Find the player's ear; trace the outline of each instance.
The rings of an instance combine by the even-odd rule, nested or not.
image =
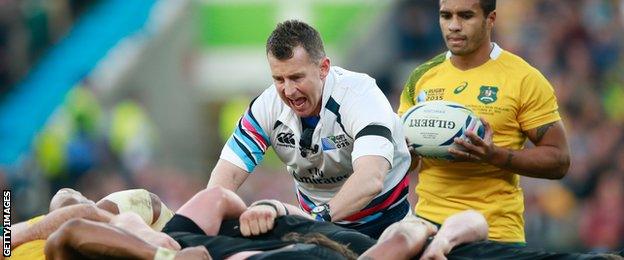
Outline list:
[[[496,10],[493,10],[486,18],[487,25],[491,30],[493,27],[496,19],[497,13],[496,15]]]

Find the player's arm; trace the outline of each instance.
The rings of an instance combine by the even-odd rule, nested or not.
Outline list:
[[[212,187],[219,186],[235,192],[239,188],[256,166],[262,162],[265,152],[271,144],[269,134],[273,122],[271,116],[275,113],[271,113],[276,94],[274,88],[266,89],[260,96],[253,100],[238,122],[236,127],[224,146],[221,153],[220,158],[212,172],[207,187]]]
[[[490,125],[486,121],[482,120],[485,127],[485,138],[482,139],[472,132],[467,134],[470,142],[460,139],[455,140],[456,143],[465,147],[467,151],[462,151],[450,148],[450,153],[460,160],[480,161],[489,163],[501,168],[516,172],[521,175],[530,177],[550,179],[559,179],[564,177],[568,170],[570,162],[570,154],[563,124],[560,120],[543,125],[525,132],[530,140],[535,144],[535,147],[527,148],[520,150],[512,150],[496,146],[492,141],[492,130]]]
[[[357,158],[353,164],[354,173],[348,179],[336,195],[329,201],[330,211],[332,221],[339,221],[357,212],[366,206],[376,196],[382,191],[384,178],[390,169],[390,165],[385,157],[374,155],[368,155]]]
[[[533,147],[515,151],[513,150],[499,148],[496,153],[497,157],[495,162],[499,167],[515,171],[522,175],[530,177],[552,179],[559,179],[564,177],[569,169],[570,161],[570,153],[563,124],[560,120],[555,122],[549,123],[524,132],[535,146]]]
[[[203,230],[206,235],[212,236],[218,234],[223,219],[233,219],[237,218],[248,208],[240,197],[230,190],[218,186],[204,189],[196,194],[179,209],[176,214],[182,215],[192,220]]]
[[[82,219],[75,219],[66,223],[57,231],[52,234],[46,243],[45,252],[47,259],[62,259],[105,258],[142,259],[210,259],[210,256],[205,247],[197,247],[187,248],[177,252],[169,249],[157,247],[134,235],[120,228],[108,224],[95,222]]]
[[[433,240],[422,255],[421,259],[444,259],[447,254],[455,247],[465,243],[479,241],[487,239],[488,233],[488,225],[483,215],[476,211],[472,210],[468,210],[453,215],[447,218],[435,236]]]
[[[237,166],[228,161],[223,159],[219,159],[216,165],[211,174],[207,187],[216,187],[214,186],[222,187],[235,192],[242,184],[246,179],[248,177],[249,173]]]
[[[103,210],[98,209],[95,205],[89,204],[80,204],[63,207],[48,214],[40,221],[27,228],[21,232],[16,232],[13,234],[12,241],[14,248],[24,243],[34,240],[43,239],[47,239],[47,237],[64,223],[73,218],[82,218],[100,222],[109,222],[112,216],[111,214]]]
[[[396,144],[393,135],[396,125],[396,116],[386,98],[376,85],[373,79],[362,83],[373,85],[360,96],[345,103],[345,112],[357,111],[357,113],[345,113],[344,121],[347,130],[354,138],[353,150],[351,154],[353,172],[334,196],[328,203],[332,221],[339,221],[361,210],[382,192],[385,178],[392,167],[395,154],[395,146],[404,145],[404,143]],[[404,142],[404,140],[397,140],[397,142]]]

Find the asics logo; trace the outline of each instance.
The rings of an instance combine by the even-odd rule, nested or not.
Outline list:
[[[454,89],[454,94],[458,94],[464,91],[468,85],[468,83],[467,82],[463,82],[463,83]]]

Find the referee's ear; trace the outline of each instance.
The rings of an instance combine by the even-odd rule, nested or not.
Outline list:
[[[331,66],[331,62],[329,58],[326,56],[322,58],[319,63],[320,69],[320,76],[321,80],[325,80],[325,79],[329,73],[329,70]]]

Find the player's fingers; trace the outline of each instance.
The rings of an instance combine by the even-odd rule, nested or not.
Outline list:
[[[483,139],[481,138],[473,132],[470,132],[466,134],[466,135],[472,144],[473,144],[477,146],[486,146],[486,145]]]
[[[478,145],[474,144],[471,140],[470,142],[464,139],[460,138],[455,138],[455,143],[464,147],[464,150],[468,152],[469,153],[468,157],[473,157],[470,159],[475,159],[482,160],[487,154],[487,148],[485,143],[481,142],[482,145]],[[478,136],[475,137],[480,139],[481,140]]]
[[[472,143],[460,138],[455,138],[454,142],[459,145],[463,146],[464,153],[468,159],[474,160],[483,158],[485,154],[484,148],[477,146],[473,144]]]
[[[420,259],[423,260],[446,260],[446,257],[442,254],[436,253],[432,251],[434,250],[427,250],[421,257]]]
[[[167,240],[169,248],[174,250],[178,251],[182,248],[181,247],[178,242],[173,239],[174,238],[168,237],[167,236]]]
[[[422,260],[428,260],[432,259],[432,257],[431,250],[427,249],[426,249],[424,253],[423,253],[419,259]]]
[[[274,226],[275,217],[272,216],[267,219],[267,226],[268,230],[266,231],[270,231],[273,230]]]
[[[466,161],[470,160],[470,157],[468,153],[467,152],[458,150],[454,148],[449,148],[448,150],[449,154],[455,158],[455,161]]]
[[[266,217],[262,217],[258,219],[259,234],[263,234],[267,232],[268,228],[268,225]]]
[[[252,219],[249,223],[250,229],[252,235],[258,235],[260,234],[260,230],[258,220],[257,218],[253,220]]]
[[[481,122],[484,126],[485,133],[484,138],[484,140],[488,140],[486,141],[488,142],[492,140],[493,133],[493,130],[490,124],[482,118],[480,118]]]
[[[455,138],[454,142],[459,145],[463,146],[465,149],[466,150],[472,153],[480,154],[482,153],[482,149],[476,145],[461,138]]]
[[[248,219],[246,217],[244,218],[242,214],[241,217],[239,220],[240,230],[242,235],[245,236],[249,236],[251,235],[249,223]]]

